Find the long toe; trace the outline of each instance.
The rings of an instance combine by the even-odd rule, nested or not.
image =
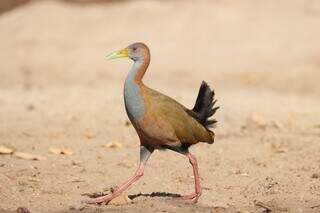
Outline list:
[[[193,193],[186,195],[185,195],[180,198],[188,202],[195,203],[197,202],[201,194],[198,194],[194,192],[195,193]]]
[[[97,204],[106,203],[106,204],[112,200],[112,196],[110,195],[106,195],[92,199],[83,201],[85,202],[83,203],[90,204]]]
[[[190,193],[192,194],[184,195],[183,194],[182,199],[187,200],[193,199],[193,198],[197,197],[197,194],[195,193]]]

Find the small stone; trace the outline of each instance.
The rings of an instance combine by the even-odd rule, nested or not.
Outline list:
[[[4,146],[0,145],[0,154],[12,154],[14,150]]]
[[[16,211],[18,213],[30,213],[30,211],[25,207],[18,207]]]
[[[117,148],[115,149],[119,148],[122,148],[123,146],[120,142],[116,141],[111,141],[113,142],[109,142],[109,143],[105,145],[105,147],[110,148]]]
[[[30,103],[27,107],[28,112],[29,111],[33,111],[35,108],[35,106],[31,104]]]
[[[73,153],[74,152],[70,150],[65,148],[55,148],[51,147],[50,149],[49,147],[49,152],[55,154],[60,155],[58,154],[65,155],[72,155]]]
[[[320,174],[319,173],[315,173],[311,175],[311,178],[317,179],[320,178]]]
[[[69,206],[69,210],[73,210],[72,211],[76,210],[76,207],[74,206]]]

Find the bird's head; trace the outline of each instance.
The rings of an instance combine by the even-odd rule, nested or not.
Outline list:
[[[112,53],[107,56],[107,59],[114,59],[124,57],[128,57],[134,61],[142,61],[145,59],[150,57],[150,54],[149,49],[144,43],[138,42],[139,43],[134,43],[123,49]]]

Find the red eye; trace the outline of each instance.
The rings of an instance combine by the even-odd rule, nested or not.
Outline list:
[[[133,47],[133,51],[136,51],[138,49],[135,47]]]

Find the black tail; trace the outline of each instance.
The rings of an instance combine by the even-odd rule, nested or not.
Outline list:
[[[203,81],[200,88],[195,105],[192,110],[194,112],[197,114],[197,120],[207,128],[211,127],[215,127],[213,126],[218,122],[214,119],[208,119],[220,108],[218,107],[214,107],[215,103],[218,101],[213,98],[215,94],[213,90],[211,90],[207,83]]]

